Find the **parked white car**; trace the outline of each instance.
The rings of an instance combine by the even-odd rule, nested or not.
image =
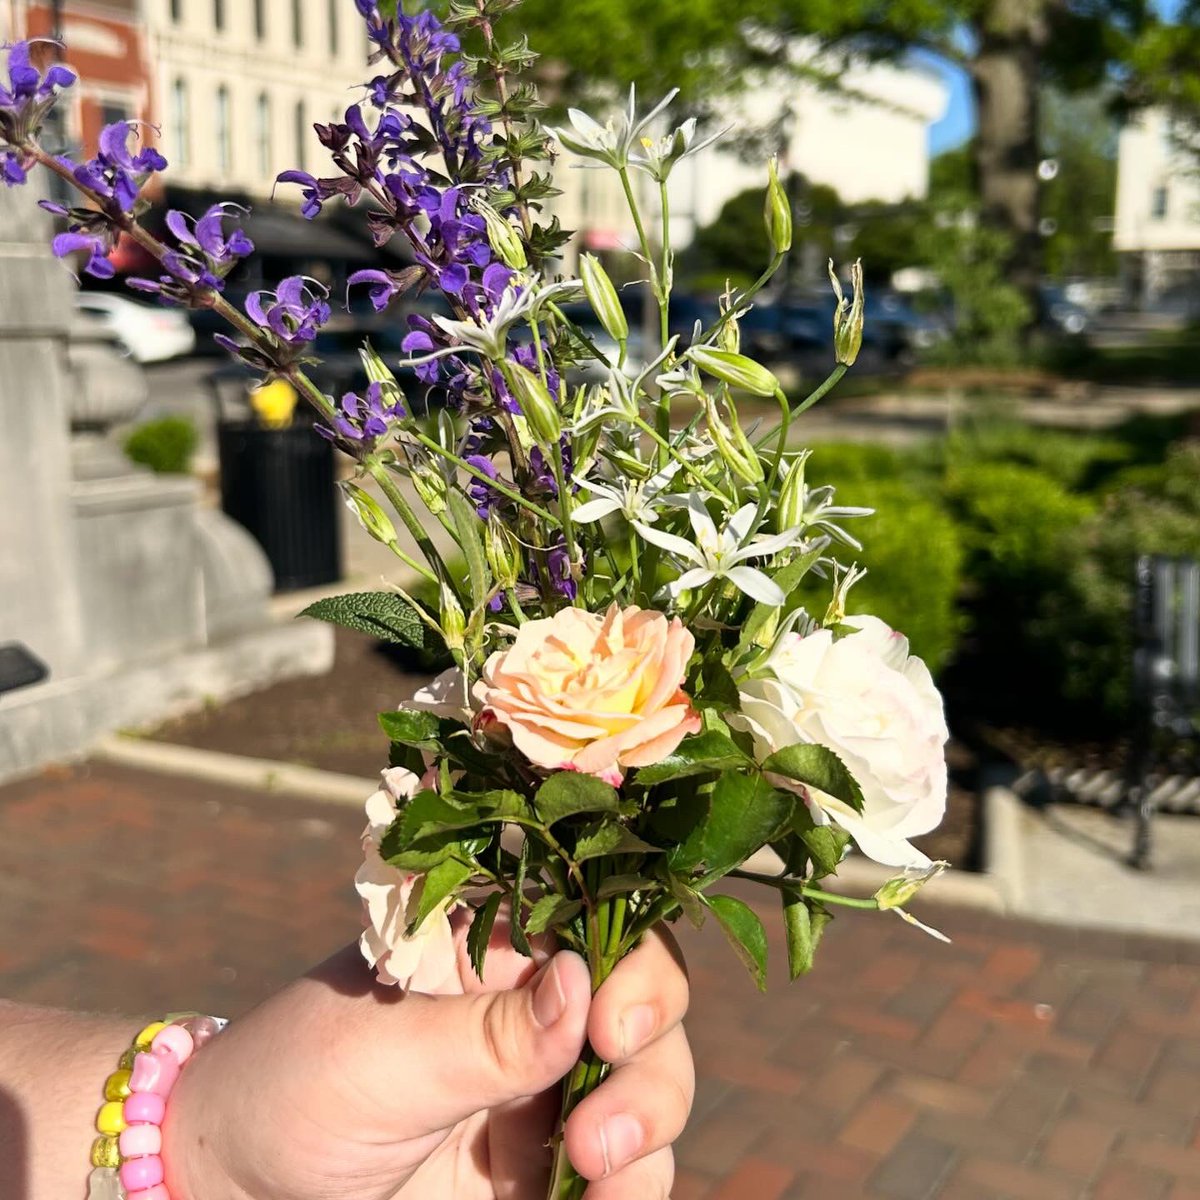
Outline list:
[[[135,301],[109,292],[77,292],[76,303],[78,309],[103,322],[125,353],[140,363],[157,362],[192,353],[195,347],[196,335],[183,311]]]

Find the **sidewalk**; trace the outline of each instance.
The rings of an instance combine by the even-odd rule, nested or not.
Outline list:
[[[925,903],[919,914],[955,938],[948,948],[884,914],[846,912],[830,928],[813,975],[787,986],[777,917],[767,908],[774,979],[766,997],[755,992],[716,929],[679,930],[693,975],[695,1004],[688,1024],[701,1076],[695,1114],[679,1149],[679,1200],[1200,1200],[1200,944],[1043,926]],[[349,882],[359,859],[360,814],[342,807],[161,777],[112,765],[95,765],[0,788],[0,993],[16,999],[135,1012],[198,1008],[235,1015],[357,931],[359,911]]]

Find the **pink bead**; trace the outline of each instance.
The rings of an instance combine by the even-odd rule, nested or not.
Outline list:
[[[162,1131],[156,1124],[135,1124],[127,1127],[121,1134],[119,1140],[119,1149],[122,1156],[128,1158],[160,1154],[162,1147]]]
[[[180,1064],[168,1050],[161,1053],[140,1053],[135,1057],[130,1083],[131,1092],[142,1093],[152,1092],[164,1097],[168,1096],[180,1072]]]
[[[152,1053],[168,1052],[182,1065],[187,1062],[194,1050],[193,1038],[187,1030],[178,1025],[168,1025],[155,1036],[152,1042]]]
[[[152,1092],[134,1092],[124,1101],[124,1114],[127,1124],[132,1125],[138,1124],[161,1125],[165,1115],[165,1100],[162,1096]]]
[[[128,1193],[125,1200],[172,1200],[169,1192],[165,1185],[160,1184],[151,1188]]]
[[[130,1159],[122,1165],[119,1172],[121,1183],[130,1192],[152,1188],[163,1183],[164,1169],[162,1159],[156,1155]]]

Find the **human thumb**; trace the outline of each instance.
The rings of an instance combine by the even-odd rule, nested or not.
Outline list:
[[[405,1040],[405,1075],[422,1098],[419,1121],[426,1133],[445,1129],[475,1113],[542,1092],[567,1074],[582,1051],[591,998],[589,972],[582,958],[570,951],[560,951],[523,986],[510,990],[459,996],[408,996],[412,1036]]]

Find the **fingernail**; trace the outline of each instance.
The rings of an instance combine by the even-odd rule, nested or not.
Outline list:
[[[636,1155],[643,1145],[644,1136],[640,1121],[628,1114],[617,1114],[604,1122],[600,1130],[600,1141],[606,1177],[625,1165]]]
[[[657,1022],[655,1011],[650,1005],[639,1005],[628,1010],[622,1017],[620,1023],[620,1043],[623,1057],[629,1057],[643,1046],[653,1033]]]
[[[535,1019],[544,1029],[553,1026],[562,1016],[566,1008],[566,998],[559,980],[557,961],[552,961],[535,990],[532,1007]]]

